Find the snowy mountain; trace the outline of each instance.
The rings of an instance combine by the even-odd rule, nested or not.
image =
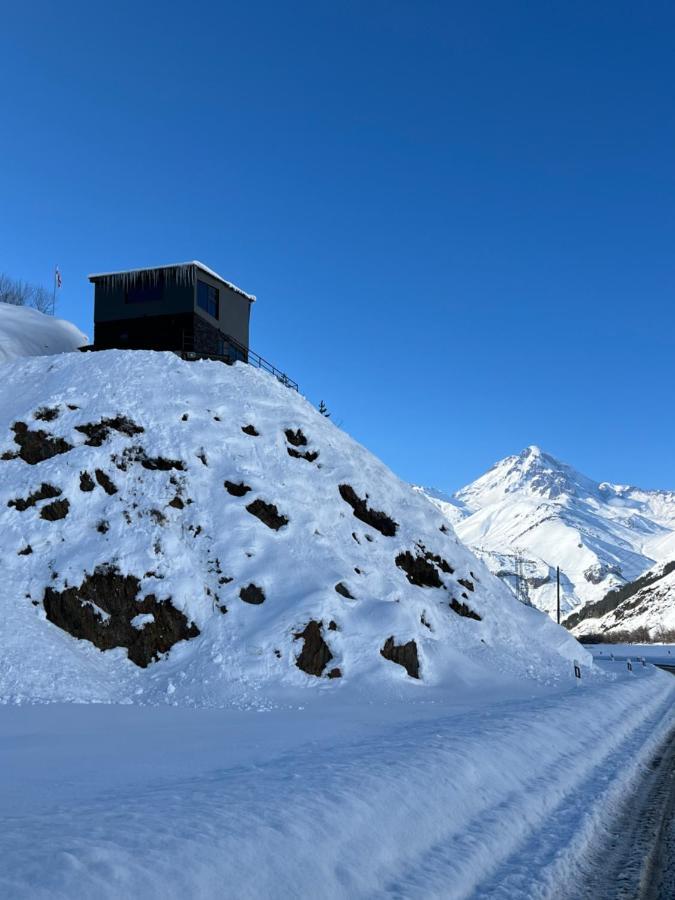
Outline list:
[[[561,568],[561,606],[563,615],[581,604],[601,599],[611,589],[637,578],[658,560],[666,560],[675,555],[675,492],[647,491],[633,487],[593,481],[533,445],[517,455],[505,458],[474,482],[450,497],[433,490],[421,489],[449,519],[459,537],[481,557],[489,568],[513,587],[520,567],[525,579],[530,600],[541,609],[555,613],[556,601],[555,568]]]
[[[523,606],[456,538],[438,511],[297,394],[251,366],[183,361],[169,353],[112,351],[16,361],[2,366],[3,383],[22,387],[0,394],[0,532],[3,549],[3,613],[0,623],[0,698],[261,705],[311,689],[397,696],[406,691],[533,675],[549,679],[585,651],[545,616]]]
[[[600,600],[587,604],[570,615],[565,624],[576,636],[593,637],[633,643],[656,641],[671,643],[675,634],[675,560],[664,563],[660,563],[631,583],[610,591]]]
[[[49,355],[76,350],[78,347],[88,344],[88,338],[70,322],[49,316],[31,308],[4,303],[0,303],[0,364],[20,357]]]

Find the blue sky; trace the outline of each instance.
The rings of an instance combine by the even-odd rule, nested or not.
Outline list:
[[[675,418],[672,414],[675,274],[675,9],[671,4],[370,2],[366,3],[64,3],[5,4],[0,17],[0,271],[49,285],[56,261],[64,273],[59,312],[92,334],[92,293],[86,273],[199,258],[259,298],[253,313],[251,346],[294,377],[311,400],[324,399],[338,422],[407,479],[452,490],[477,476],[495,461],[534,442],[595,478],[675,489]]]

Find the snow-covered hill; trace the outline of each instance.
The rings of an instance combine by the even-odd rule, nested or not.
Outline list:
[[[602,599],[586,605],[571,614],[565,623],[577,636],[594,636],[600,639],[625,640],[631,642],[643,642],[656,641],[671,642],[675,633],[675,560],[664,563],[659,563],[634,581],[607,593]]]
[[[3,612],[0,621],[0,698],[172,701],[196,704],[259,704],[306,689],[380,691],[380,695],[529,674],[551,677],[581,650],[574,640],[538,612],[524,607],[456,538],[438,510],[296,394],[253,367],[209,362],[186,363],[170,353],[113,351],[17,361],[4,366],[3,375],[14,388],[0,395],[0,533],[3,551]]]
[[[563,615],[582,604],[600,599],[612,588],[634,580],[657,561],[672,558],[675,545],[675,492],[647,491],[633,487],[595,482],[533,446],[499,462],[484,475],[451,497],[422,489],[452,523],[458,536],[483,559],[491,570],[513,586],[520,556],[531,602],[550,613],[556,610],[555,567],[560,566]]]
[[[0,303],[0,364],[22,357],[50,355],[74,350],[88,343],[87,337],[70,322],[49,316],[31,308],[4,303]]]

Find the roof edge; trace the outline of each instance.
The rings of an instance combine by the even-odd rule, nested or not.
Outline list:
[[[217,280],[237,293],[245,297],[251,302],[255,302],[257,297],[248,293],[233,283],[224,278],[212,269],[196,259],[191,261],[155,266],[146,266],[138,268],[88,274],[88,280],[93,283],[98,279],[118,276],[129,275],[145,272],[166,269],[184,268],[194,266]]]

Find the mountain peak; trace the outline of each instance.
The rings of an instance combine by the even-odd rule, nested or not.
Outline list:
[[[538,445],[529,445],[518,454],[506,457],[497,463],[483,476],[457,493],[456,498],[466,503],[469,508],[476,505],[481,506],[507,494],[520,493],[537,496],[543,499],[560,501],[566,497],[575,497],[581,495],[596,495],[599,485],[544,451]]]

